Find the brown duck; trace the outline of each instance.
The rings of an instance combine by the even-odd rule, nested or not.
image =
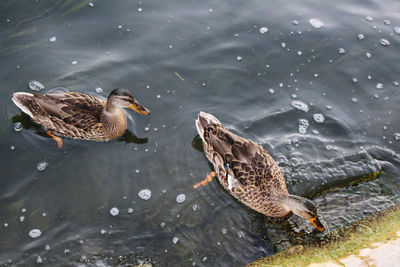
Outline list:
[[[197,130],[203,142],[204,150],[209,161],[213,164],[215,171],[204,180],[194,186],[196,188],[209,182],[216,175],[221,185],[232,195],[244,204],[256,211],[270,217],[279,218],[287,216],[292,212],[297,215],[308,220],[320,231],[324,231],[324,227],[318,218],[315,204],[308,199],[302,197],[289,194],[286,185],[282,171],[266,150],[261,146],[252,141],[236,135],[227,130],[213,115],[201,111],[196,122]]]
[[[143,115],[149,115],[151,111],[139,104],[129,91],[122,89],[114,89],[110,94],[106,101],[100,98],[87,94],[76,92],[62,92],[46,94],[18,92],[14,93],[12,99],[15,104],[25,113],[29,115],[36,123],[40,125],[48,132],[45,132],[56,140],[59,148],[62,148],[62,140],[57,135],[75,139],[79,139],[99,141],[108,141],[122,135],[126,129],[126,117],[123,108],[130,108]]]

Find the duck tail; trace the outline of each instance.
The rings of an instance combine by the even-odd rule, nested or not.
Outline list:
[[[221,124],[219,120],[217,119],[212,115],[208,113],[202,112],[200,112],[196,121],[196,127],[199,135],[203,140],[204,138],[204,132],[205,128],[209,125],[219,125]]]
[[[12,100],[16,106],[22,110],[22,111],[28,115],[33,118],[33,115],[30,109],[29,108],[34,98],[34,95],[30,93],[22,92],[17,92],[13,94],[12,99]]]

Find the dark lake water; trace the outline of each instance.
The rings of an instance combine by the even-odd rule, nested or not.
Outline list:
[[[1,1],[0,6],[0,91],[0,264],[30,266],[40,262],[48,265],[127,266],[148,261],[160,266],[241,266],[294,244],[318,238],[332,230],[399,203],[400,129],[400,5],[397,0],[371,1],[193,1],[71,1]],[[191,186],[205,177],[211,168],[201,149],[194,122],[199,110],[212,113],[234,132],[262,144],[283,168],[290,193],[311,197],[317,204],[327,231],[321,234],[314,231],[309,223],[297,217],[271,220],[245,207],[223,191],[216,180],[205,187],[194,190]],[[84,92],[103,97],[116,87],[126,88],[153,113],[147,117],[128,111],[128,133],[116,141],[101,143],[65,139],[62,151],[11,102],[11,94],[18,91],[30,91],[28,84],[31,80],[40,81],[45,87],[44,92],[63,89]],[[353,183],[363,176],[381,170],[385,173],[375,179]],[[137,194],[143,189],[151,189],[152,197],[144,201]],[[31,229],[40,229],[41,235],[34,239],[29,236]],[[120,214],[111,217],[110,210],[117,207]],[[16,122],[22,123],[22,131],[13,130]],[[176,197],[185,194],[185,201],[177,204]],[[48,166],[41,172],[37,168],[41,162]]]

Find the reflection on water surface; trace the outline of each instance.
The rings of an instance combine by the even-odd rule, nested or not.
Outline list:
[[[197,190],[192,188],[211,168],[204,155],[193,123],[199,111],[211,112],[232,131],[263,145],[277,161],[284,171],[290,192],[313,198],[329,231],[391,206],[399,201],[399,147],[400,133],[398,112],[400,60],[400,17],[394,6],[398,3],[392,0],[352,3],[340,1],[333,4],[321,1],[251,1],[117,1],[72,1],[3,1],[0,6],[3,15],[0,24],[1,89],[0,146],[0,234],[0,263],[12,265],[31,265],[37,262],[49,265],[115,265],[128,266],[142,262],[151,262],[163,266],[191,265],[202,266],[222,266],[243,265],[294,244],[317,241],[323,234],[315,232],[308,223],[294,216],[278,220],[269,219],[243,206],[222,190],[216,181]],[[29,81],[42,82],[45,92],[63,89],[84,92],[105,98],[116,87],[127,88],[153,112],[149,118],[128,111],[128,132],[117,140],[106,143],[66,140],[62,150],[11,103],[12,92],[30,91]],[[151,197],[144,201],[138,194],[143,189],[151,190]],[[31,238],[28,233],[35,228],[41,231],[40,237]],[[120,212],[115,217],[109,213],[114,206]],[[364,177],[382,171],[382,175]],[[15,122],[21,123],[14,132]]]

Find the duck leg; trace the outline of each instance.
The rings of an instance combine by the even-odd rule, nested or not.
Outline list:
[[[61,149],[63,145],[63,142],[61,138],[56,136],[52,133],[50,131],[46,131],[46,134],[56,141],[58,148]]]
[[[212,181],[212,178],[216,176],[216,171],[215,173],[214,171],[209,174],[207,174],[206,178],[193,186],[194,189],[196,189],[200,186],[204,186],[208,184],[208,183]]]

